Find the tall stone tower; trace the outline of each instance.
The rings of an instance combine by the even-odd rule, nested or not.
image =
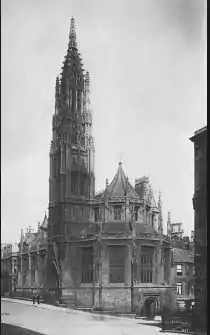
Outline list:
[[[81,228],[89,221],[89,205],[94,197],[95,189],[94,162],[94,146],[92,134],[92,117],[90,107],[90,80],[88,71],[84,75],[82,60],[77,45],[74,19],[72,17],[70,28],[68,48],[63,64],[61,76],[56,78],[55,95],[55,111],[52,118],[52,138],[50,150],[49,205],[49,222],[48,226],[49,248],[49,253],[54,250],[55,257],[58,263],[64,259],[67,242],[71,237],[76,235]]]

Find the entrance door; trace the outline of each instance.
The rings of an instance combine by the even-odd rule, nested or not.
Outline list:
[[[157,303],[155,299],[151,298],[147,298],[145,301],[145,315],[147,319],[154,319],[156,310],[156,303]]]

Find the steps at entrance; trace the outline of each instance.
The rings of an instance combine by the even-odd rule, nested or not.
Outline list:
[[[62,297],[62,304],[66,305],[68,307],[75,307],[76,305],[76,297],[74,296],[65,296],[67,297]]]

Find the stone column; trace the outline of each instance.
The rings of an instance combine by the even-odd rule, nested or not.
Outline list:
[[[39,272],[41,272],[40,265],[41,265],[40,263],[40,259],[39,244],[37,247],[37,271],[36,269],[37,273],[37,285],[40,286],[41,282],[40,277],[41,273]]]
[[[21,253],[20,258],[20,285],[22,289],[23,287],[23,256]]]
[[[28,260],[29,264],[28,262],[29,266],[29,286],[31,289],[32,284],[32,280],[31,269],[32,271],[31,266],[31,254],[29,250],[28,256]]]

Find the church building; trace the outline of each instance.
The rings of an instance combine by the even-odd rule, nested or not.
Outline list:
[[[90,105],[90,79],[89,72],[84,73],[81,55],[78,50],[76,36],[74,19],[72,17],[70,29],[68,48],[63,64],[61,76],[56,79],[55,94],[55,109],[52,119],[52,138],[49,155],[50,161],[49,190],[49,218],[45,220],[41,232],[45,242],[45,252],[40,249],[39,253],[45,254],[40,279],[34,269],[33,284],[30,273],[28,287],[42,286],[53,294],[58,294],[61,301],[69,306],[92,308],[96,310],[112,311],[116,313],[134,313],[146,315],[159,311],[165,306],[176,307],[176,287],[170,285],[171,254],[170,240],[163,232],[163,225],[161,195],[156,203],[152,188],[147,177],[137,178],[133,187],[123,169],[122,162],[118,163],[117,171],[111,183],[106,180],[104,190],[95,194],[95,183],[94,160],[95,152],[92,131],[92,124],[93,120]],[[30,249],[32,254],[36,248],[37,243],[29,242],[35,246]],[[19,284],[23,286],[23,277]]]

